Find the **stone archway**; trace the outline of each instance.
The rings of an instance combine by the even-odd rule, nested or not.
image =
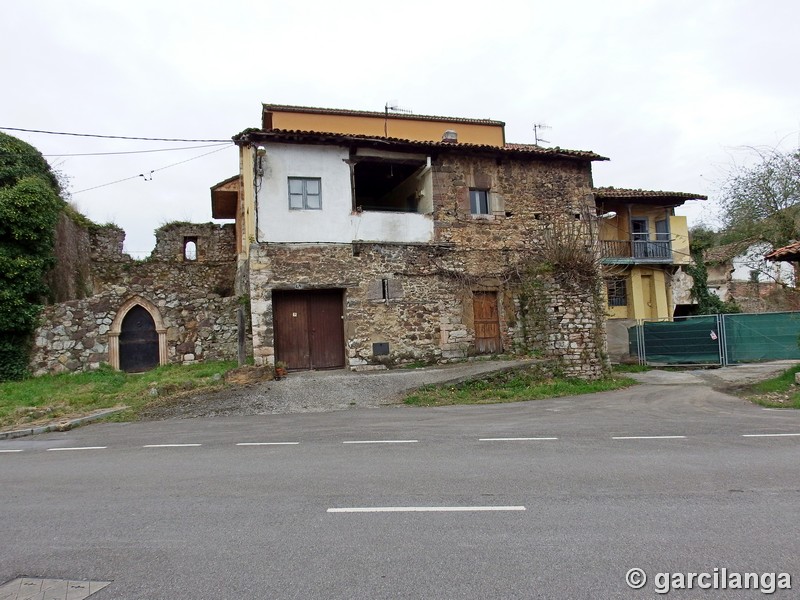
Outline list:
[[[120,336],[122,332],[123,320],[134,307],[139,307],[147,312],[152,319],[157,336],[158,350],[158,366],[167,364],[166,329],[158,308],[148,300],[138,295],[130,298],[121,305],[112,323],[108,333],[109,339],[109,364],[116,370],[120,370]]]

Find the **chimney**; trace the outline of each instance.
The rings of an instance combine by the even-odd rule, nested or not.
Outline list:
[[[442,138],[442,142],[447,143],[454,143],[452,144],[458,143],[458,136],[456,131],[451,129],[447,129],[443,134]]]

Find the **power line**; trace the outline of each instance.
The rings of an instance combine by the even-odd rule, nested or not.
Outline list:
[[[189,146],[174,148],[168,148],[134,151],[100,152],[96,153],[79,153],[57,154],[43,154],[44,157],[53,157],[57,158],[62,157],[104,156],[113,155],[123,155],[160,152],[177,151],[213,147],[223,145],[223,143],[217,144],[208,144],[196,146]],[[225,142],[224,145],[227,145],[233,142]]]
[[[217,149],[197,156],[162,167],[148,171],[147,174],[142,173],[89,188],[71,192],[72,195],[105,187],[141,177],[146,181],[151,181],[153,173],[157,172],[207,156],[221,151],[227,149],[227,144],[226,147]]]
[[[123,139],[128,140],[151,141],[178,142],[201,143],[231,142],[231,140],[213,139],[197,139],[175,138],[161,138],[147,137],[125,136],[107,135],[80,133],[62,132],[51,131],[0,126],[0,130],[18,131],[22,132],[81,137],[99,138],[106,139]]]

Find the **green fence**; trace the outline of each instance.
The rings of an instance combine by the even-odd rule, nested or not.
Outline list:
[[[800,335],[800,312],[784,312],[782,313],[745,314],[722,315],[725,340],[726,364],[783,359],[800,359],[800,347],[797,342]]]
[[[629,330],[630,356],[638,356],[641,364],[678,364],[719,365],[785,359],[800,359],[800,312],[783,312],[779,313],[713,315],[681,318],[674,321],[641,321]]]

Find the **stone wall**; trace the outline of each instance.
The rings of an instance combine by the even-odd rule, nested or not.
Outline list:
[[[90,236],[87,228],[77,223],[69,213],[64,211],[59,216],[54,235],[54,252],[56,264],[46,277],[46,282],[49,292],[49,302],[62,302],[72,299],[83,298],[91,294]]]
[[[472,299],[474,291],[497,293],[501,343],[505,351],[539,351],[542,355],[558,359],[567,375],[595,378],[607,370],[603,306],[597,304],[591,289],[543,282],[538,303],[545,307],[539,319],[531,320],[526,301],[520,299],[520,265],[535,256],[537,248],[557,220],[575,223],[594,211],[589,164],[572,161],[480,158],[450,154],[438,157],[433,164],[434,244],[253,244],[250,257],[250,287],[254,356],[257,364],[273,363],[275,350],[273,323],[272,290],[333,288],[344,290],[344,328],[348,366],[359,369],[416,360],[445,362],[464,358],[476,352]],[[470,215],[469,188],[490,189],[492,209],[491,215]],[[373,343],[389,343],[389,356],[373,356]],[[384,298],[383,279],[388,281],[389,298]],[[590,222],[580,229],[587,234],[595,224]]]
[[[234,292],[236,272],[235,242],[232,225],[219,226],[210,223],[202,225],[190,224],[168,225],[156,232],[156,249],[148,259],[137,262],[121,252],[125,233],[117,227],[96,228],[91,231],[90,296],[48,306],[42,313],[42,324],[35,335],[31,369],[36,374],[94,369],[109,361],[109,331],[121,306],[133,297],[140,297],[155,307],[166,328],[166,356],[169,363],[189,363],[206,360],[235,359],[237,355],[237,313],[240,303]],[[190,261],[183,256],[186,237],[197,241],[197,256]]]

